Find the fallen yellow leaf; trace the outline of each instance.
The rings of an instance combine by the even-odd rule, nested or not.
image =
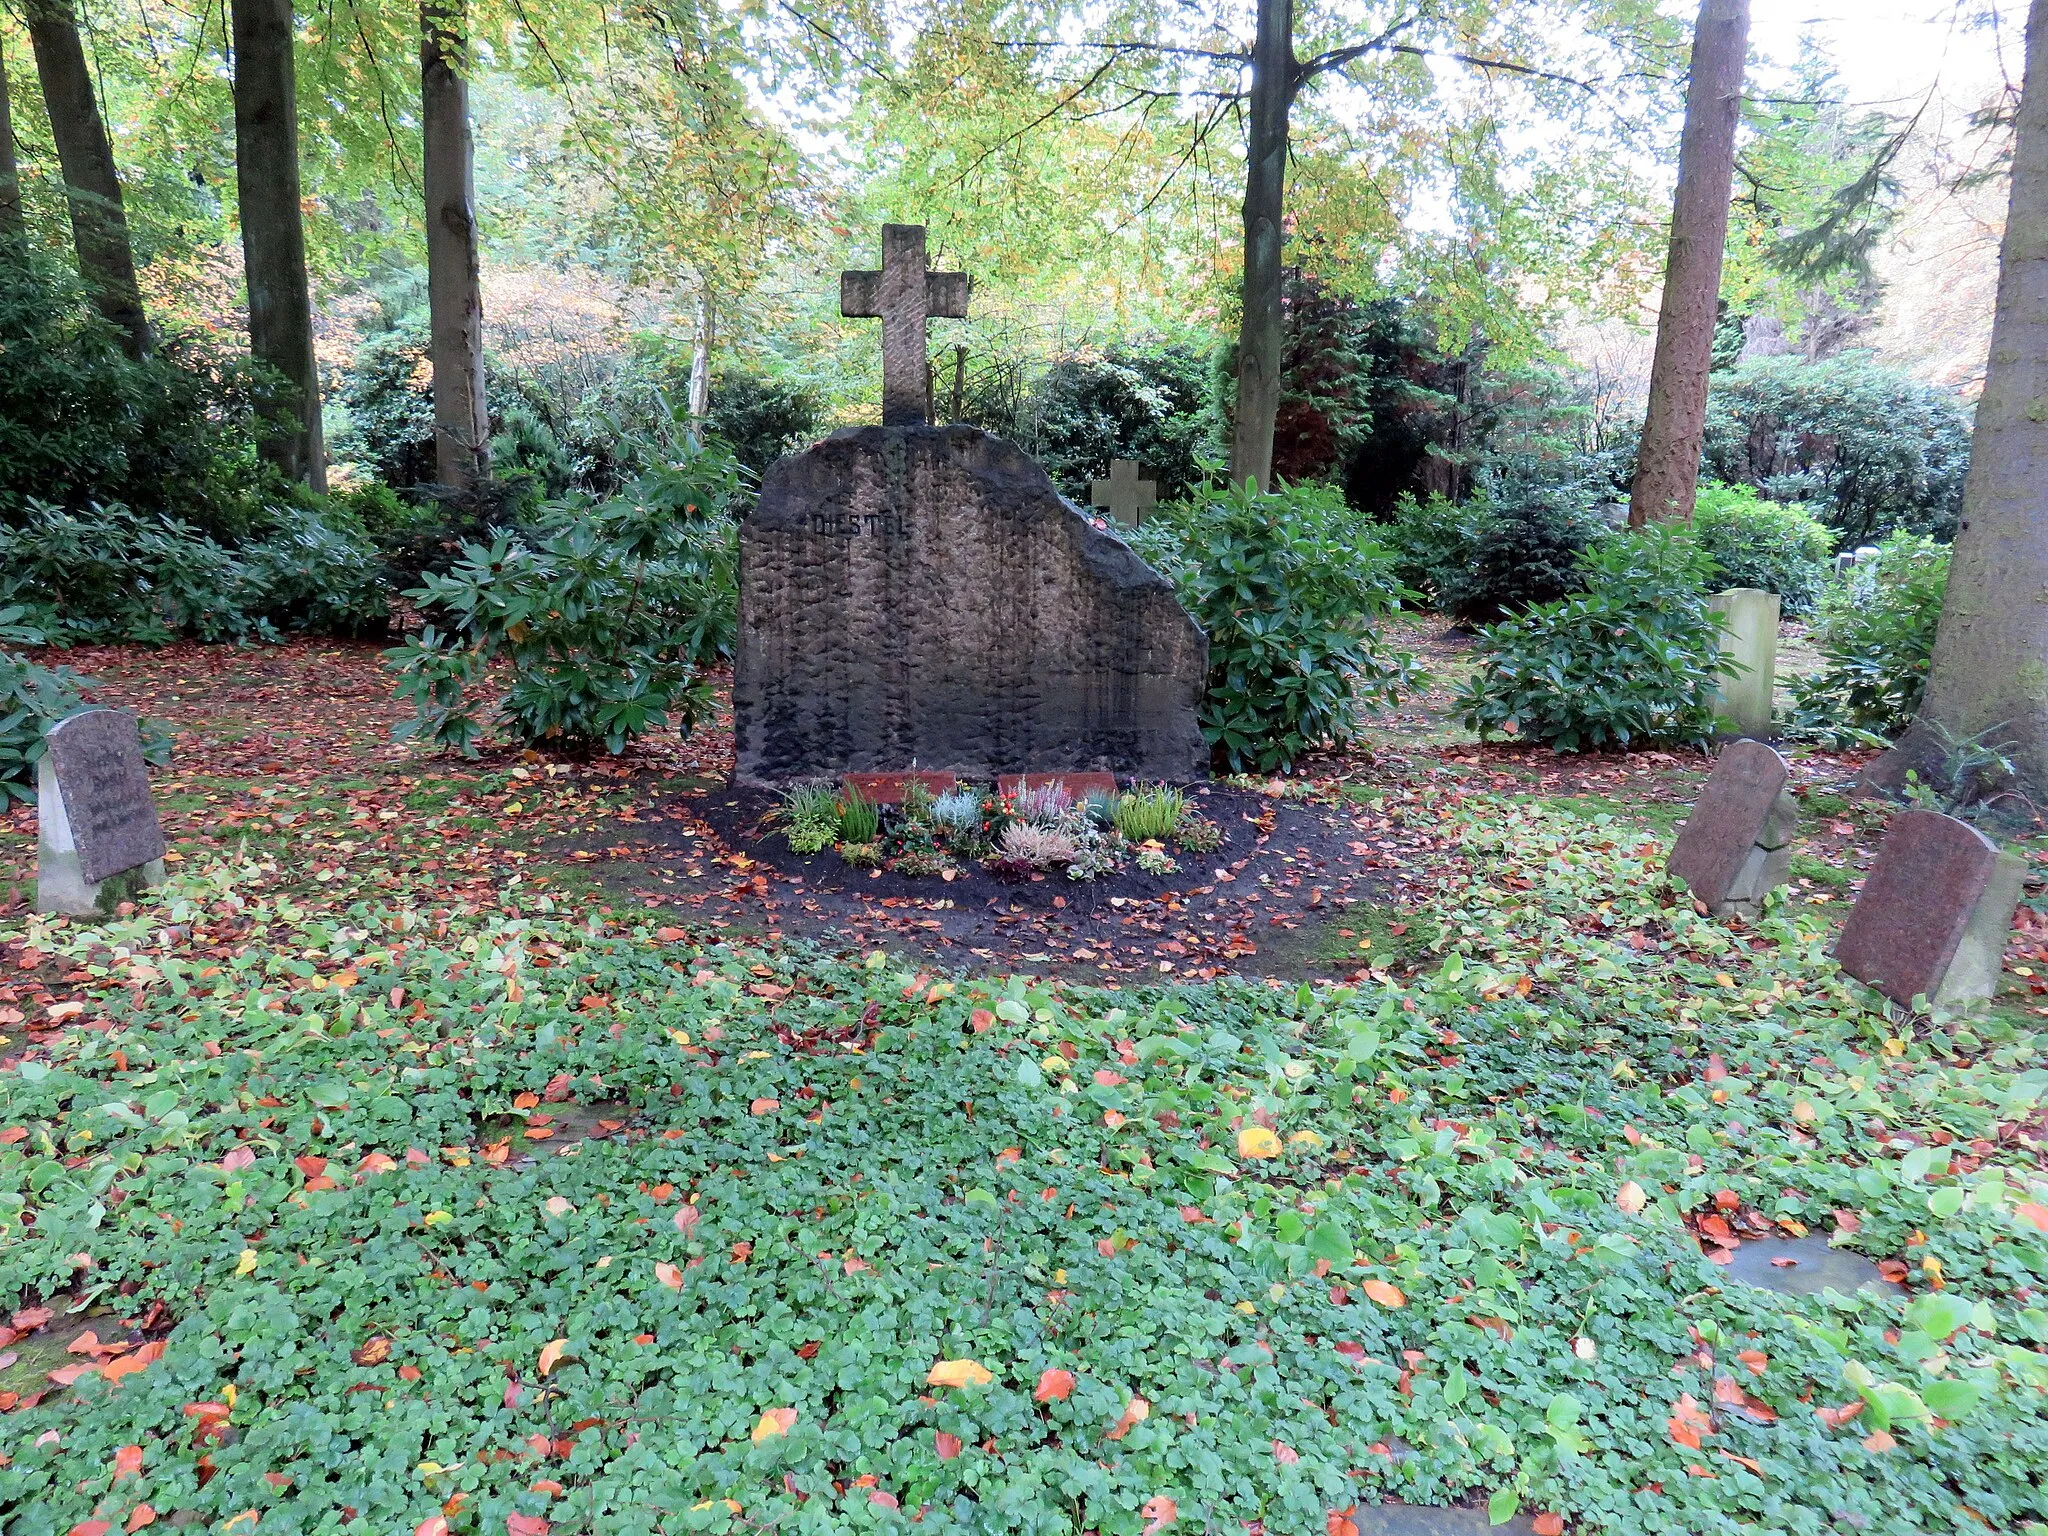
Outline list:
[[[1617,1207],[1627,1215],[1638,1215],[1647,1205],[1647,1194],[1637,1182],[1630,1181],[1623,1184],[1617,1193],[1616,1200]]]
[[[931,1368],[926,1383],[936,1386],[964,1387],[987,1384],[993,1380],[993,1373],[972,1359],[943,1360]]]
[[[793,1407],[764,1410],[751,1435],[753,1443],[758,1444],[768,1439],[786,1435],[797,1420],[797,1412]]]
[[[236,1270],[237,1277],[246,1276],[254,1272],[257,1267],[259,1256],[257,1250],[250,1248],[245,1248],[240,1254]]]
[[[1281,1142],[1273,1131],[1264,1127],[1254,1125],[1241,1128],[1237,1143],[1239,1155],[1243,1157],[1262,1159],[1280,1156],[1282,1149]]]

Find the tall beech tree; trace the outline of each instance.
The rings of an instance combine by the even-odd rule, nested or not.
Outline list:
[[[2048,331],[2048,0],[2031,0],[2026,30],[2024,79],[2017,115],[2010,190],[1985,387],[1977,409],[1962,510],[1927,686],[1918,717],[1896,746],[1870,767],[1870,781],[1895,789],[1911,769],[1941,781],[1952,744],[1981,736],[2007,750],[2026,795],[2048,803],[2048,605],[2048,519],[2042,505],[2048,479]]]
[[[25,238],[26,228],[23,212],[16,144],[12,129],[12,121],[4,52],[4,44],[0,44],[0,242],[14,242]]]
[[[292,0],[232,0],[237,190],[249,305],[249,335],[252,354],[284,375],[295,388],[293,427],[273,432],[265,441],[265,453],[289,476],[323,492],[326,487],[325,456],[302,213],[296,104],[295,21]]]
[[[485,393],[480,263],[474,204],[474,145],[465,72],[468,66],[467,17],[463,0],[425,0],[421,7],[422,152],[430,321],[430,348],[438,481],[454,488],[466,488],[490,475],[488,414]]]
[[[151,338],[137,280],[117,168],[84,53],[71,0],[28,0],[25,13],[45,105],[63,176],[79,270],[103,315],[115,326],[129,355],[139,359],[150,351]]]
[[[1678,176],[1647,408],[1628,518],[1632,528],[1663,520],[1691,521],[1695,501],[1735,158],[1735,140],[1748,47],[1750,0],[1702,0],[1695,30]]]

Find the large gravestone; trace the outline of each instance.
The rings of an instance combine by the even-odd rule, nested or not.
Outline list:
[[[1940,1005],[1994,994],[2025,874],[2024,860],[2003,852],[1978,829],[1937,812],[1913,810],[1896,814],[1835,949],[1841,968],[1898,1003],[1909,1005],[1918,995]]]
[[[122,897],[163,880],[164,839],[152,799],[135,716],[122,711],[96,709],[66,717],[45,731],[45,752],[38,766],[38,910],[79,915],[104,914]]]
[[[1788,790],[1789,769],[1778,753],[1761,743],[1743,739],[1724,749],[1674,846],[1668,869],[1717,917],[1759,916],[1764,896],[1788,877],[1798,810]]]
[[[884,317],[884,426],[846,429],[772,466],[740,534],[740,620],[733,690],[738,781],[765,785],[855,770],[937,769],[983,780],[1000,773],[1096,770],[1173,781],[1203,775],[1208,755],[1195,714],[1207,678],[1207,637],[1179,605],[1170,585],[1124,544],[1063,500],[1043,470],[1013,445],[968,426],[931,427],[922,421],[926,313],[964,309],[965,279],[925,271],[922,229],[887,226],[883,272],[845,275],[842,310]]]

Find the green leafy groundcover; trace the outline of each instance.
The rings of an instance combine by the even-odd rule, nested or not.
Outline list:
[[[1615,1532],[2042,1531],[2048,1463],[2048,1251],[2037,1171],[1961,1153],[2041,1095],[2036,1037],[1984,1019],[1915,1039],[1833,971],[1810,907],[1780,908],[1747,937],[1695,916],[1663,884],[1661,844],[1623,825],[1499,807],[1455,826],[1480,875],[1444,891],[1434,973],[1411,987],[1278,991],[1239,985],[1138,994],[937,981],[871,963],[697,950],[643,929],[358,907],[338,920],[241,898],[231,873],[174,886],[133,922],[87,935],[34,922],[28,936],[101,979],[110,1020],[5,1076],[0,1153],[0,1298],[101,1303],[132,1319],[160,1300],[170,1325],[162,1357],[111,1382],[96,1374],[0,1419],[7,1536],[39,1536],[189,1509],[220,1530],[490,1533],[921,1529],[1337,1532],[1357,1505],[1479,1496]],[[1783,1298],[1726,1281],[1680,1224],[1722,1192],[1825,1231],[1847,1209],[1868,1253],[1912,1256],[1917,1297]],[[550,1150],[593,1116],[626,1122],[617,1135]],[[975,1361],[985,1384],[931,1385],[940,1361]],[[245,921],[258,925],[209,964],[188,957]]]

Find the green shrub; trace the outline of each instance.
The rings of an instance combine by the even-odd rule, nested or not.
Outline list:
[[[1574,459],[1519,455],[1482,466],[1475,495],[1478,515],[1462,525],[1470,530],[1462,563],[1445,567],[1439,579],[1438,600],[1443,609],[1464,622],[1490,621],[1564,596],[1580,588],[1580,554],[1608,529],[1592,507],[1606,489],[1605,470]]]
[[[707,425],[710,432],[730,447],[736,459],[757,479],[774,461],[818,436],[824,410],[817,393],[799,384],[740,370],[727,370],[712,379]]]
[[[335,435],[332,450],[337,461],[361,465],[388,486],[403,487],[434,482],[437,472],[426,311],[422,308],[395,319],[389,327],[366,336],[340,380],[339,402],[346,414],[346,427]]]
[[[1712,735],[1719,675],[1717,622],[1705,606],[1712,561],[1683,529],[1655,528],[1602,540],[1582,556],[1583,591],[1480,631],[1481,665],[1456,700],[1466,725],[1486,736],[1505,733],[1567,751],[1699,743]]]
[[[968,416],[978,424],[1016,441],[1041,463],[1064,495],[1088,505],[1092,478],[1105,475],[1113,458],[1135,460],[1157,484],[1162,502],[1189,494],[1203,479],[1202,461],[1217,452],[1221,425],[1212,402],[1211,361],[1206,352],[1185,344],[1136,342],[1112,347],[1099,357],[1057,361],[1038,376],[1020,401],[977,399]]]
[[[1947,539],[1954,532],[1970,450],[1968,413],[1957,396],[1852,355],[1810,365],[1790,356],[1759,359],[1712,375],[1704,445],[1704,467],[1717,480],[1751,485],[1771,501],[1806,504],[1849,545],[1871,542],[1897,528]]]
[[[1474,495],[1461,504],[1435,494],[1422,501],[1406,494],[1396,501],[1392,518],[1379,529],[1396,550],[1395,573],[1402,584],[1425,595],[1437,610],[1465,622],[1492,620],[1577,590],[1579,554],[1608,528],[1592,507],[1612,490],[1605,461],[1590,455],[1539,456],[1527,453],[1496,457],[1480,468]]]
[[[382,632],[390,616],[384,571],[366,530],[339,505],[319,509],[294,504],[278,511],[266,536],[241,551],[248,599],[274,627],[357,638]]]
[[[1804,507],[1761,500],[1750,486],[1703,485],[1699,490],[1693,527],[1699,542],[1718,566],[1717,580],[1723,588],[1752,588],[1777,593],[1786,616],[1809,614],[1817,604],[1829,578],[1834,535]]]
[[[1361,704],[1391,702],[1415,674],[1412,656],[1388,652],[1374,634],[1372,621],[1397,609],[1405,593],[1391,576],[1395,557],[1370,537],[1370,525],[1329,488],[1283,486],[1269,495],[1210,488],[1188,502],[1171,505],[1137,532],[1133,543],[1176,583],[1183,603],[1209,635],[1209,679],[1199,716],[1216,762],[1232,771],[1285,769],[1305,752],[1326,742],[1343,743],[1355,735]]]
[[[275,638],[281,628],[350,635],[375,631],[387,614],[380,562],[364,531],[344,512],[289,502],[268,512],[262,536],[232,550],[169,515],[146,515],[122,503],[91,504],[74,511],[32,499],[23,504],[18,527],[0,526],[0,602],[19,604],[53,644],[123,641],[158,645],[182,636],[207,642]]]
[[[149,360],[135,363],[122,352],[110,327],[86,300],[75,278],[55,263],[18,246],[0,260],[0,524],[21,526],[31,500],[80,514],[96,504],[132,506],[147,522],[163,516],[213,539],[237,540],[260,524],[264,508],[283,488],[257,451],[258,427],[284,396],[281,381],[250,363],[244,355],[197,336],[167,334]]]
[[[1850,568],[1823,596],[1813,636],[1824,663],[1821,672],[1794,682],[1794,729],[1806,734],[1851,737],[1864,732],[1892,735],[1904,729],[1918,709],[1926,684],[1949,569],[1950,549],[1922,536],[1900,533],[1885,540],[1876,556]]]
[[[479,696],[495,658],[511,662],[511,683],[493,716],[518,742],[582,753],[601,745],[612,752],[675,715],[686,732],[711,708],[707,668],[729,653],[736,619],[736,533],[730,510],[739,489],[738,467],[725,449],[711,446],[634,488],[634,493],[595,505],[579,497],[544,505],[527,525],[486,545],[470,543],[446,574],[429,573],[412,596],[446,631],[432,626],[385,655],[400,676],[398,695],[416,709],[398,733],[473,755],[486,723]]]
[[[1397,499],[1391,518],[1377,529],[1394,554],[1393,576],[1404,586],[1418,593],[1437,610],[1449,612],[1444,593],[1459,589],[1470,567],[1480,530],[1490,515],[1487,507],[1476,499],[1459,503],[1435,493],[1422,500],[1404,493]]]

